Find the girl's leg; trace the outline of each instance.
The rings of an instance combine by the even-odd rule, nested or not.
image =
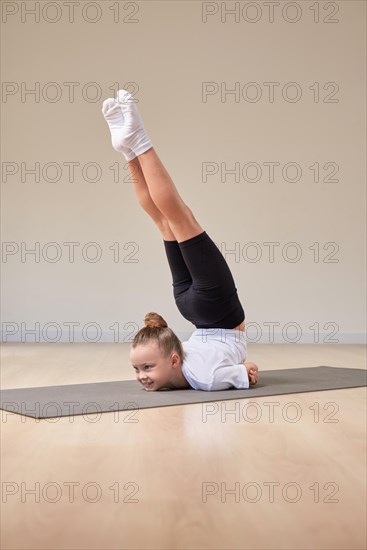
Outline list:
[[[126,90],[118,90],[116,101],[111,98],[104,101],[102,109],[105,118],[110,128],[113,147],[124,154],[126,159],[130,162],[134,157],[139,159],[140,166],[149,190],[150,195],[157,208],[167,220],[170,227],[178,242],[190,239],[203,232],[203,228],[199,225],[192,212],[181,198],[173,182],[154,149],[145,129],[133,96]]]
[[[137,157],[132,160],[128,161],[128,165],[137,198],[140,205],[151,218],[154,222],[159,230],[163,239],[166,241],[175,241],[176,238],[172,231],[166,218],[153,202],[139,162],[138,157]]]
[[[152,199],[156,206],[168,221],[170,227],[178,242],[184,241],[203,233],[204,229],[198,223],[189,207],[185,204],[178,192],[171,178],[153,147],[148,150],[137,157]]]
[[[173,281],[173,289],[175,298],[189,289],[192,284],[192,280],[191,275],[185,263],[177,240],[170,227],[168,222],[151,198],[148,187],[141,169],[138,158],[136,158],[128,162],[129,169],[139,203],[156,224],[163,238],[165,250]]]

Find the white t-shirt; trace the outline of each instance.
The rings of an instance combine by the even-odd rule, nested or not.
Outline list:
[[[249,388],[249,381],[247,371],[244,364],[247,354],[247,349],[244,331],[233,329],[201,329],[195,330],[188,340],[182,343],[185,354],[182,366],[182,373],[192,388],[197,390],[214,391],[232,388],[245,389]]]

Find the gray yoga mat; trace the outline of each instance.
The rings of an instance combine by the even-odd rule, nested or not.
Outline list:
[[[91,414],[95,415],[106,412],[134,410],[156,407],[170,406],[249,398],[339,389],[367,386],[367,371],[362,369],[340,368],[325,366],[288,369],[266,371],[260,371],[260,380],[257,385],[248,389],[233,389],[209,392],[190,389],[172,390],[164,390],[148,393],[136,380],[120,381],[10,389],[0,390],[0,409],[10,412],[39,419]]]

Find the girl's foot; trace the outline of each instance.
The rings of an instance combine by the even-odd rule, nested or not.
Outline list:
[[[127,161],[132,160],[136,155],[129,147],[124,146],[124,118],[119,104],[112,98],[108,98],[103,103],[102,112],[110,130],[112,145],[115,150],[121,153],[123,153]]]
[[[246,364],[245,362],[245,367],[246,367],[250,384],[250,386],[255,385],[258,381],[258,369],[257,365],[251,362],[247,362]]]
[[[106,99],[103,104],[102,111],[111,131],[112,144],[115,150],[123,152],[128,160],[130,160],[152,148],[152,144],[147,134],[138,110],[131,94],[125,90],[118,90],[116,101],[111,98]]]

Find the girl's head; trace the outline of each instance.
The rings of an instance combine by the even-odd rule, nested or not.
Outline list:
[[[132,342],[130,353],[130,359],[133,367],[136,373],[137,380],[149,391],[154,391],[163,388],[172,388],[177,387],[178,380],[182,377],[181,368],[184,356],[183,348],[179,339],[167,325],[166,321],[161,316],[154,312],[146,313],[144,321],[145,325],[135,336]]]

